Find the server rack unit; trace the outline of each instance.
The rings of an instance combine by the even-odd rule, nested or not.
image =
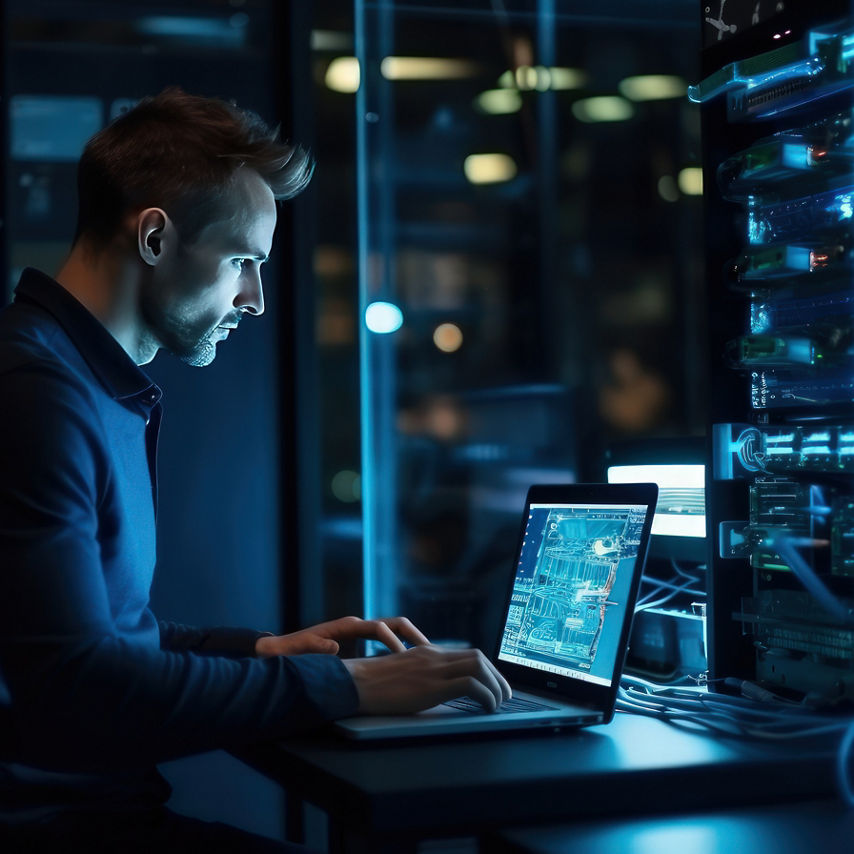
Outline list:
[[[824,709],[854,700],[854,256],[854,17],[848,3],[751,3],[703,5],[705,40],[702,80],[689,94],[702,104],[711,364],[709,507],[710,571],[709,629],[710,680],[739,677]]]

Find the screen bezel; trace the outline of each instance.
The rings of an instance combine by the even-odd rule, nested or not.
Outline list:
[[[604,712],[604,723],[612,718],[620,678],[623,670],[640,582],[647,556],[652,522],[658,495],[658,487],[654,483],[620,484],[533,485],[528,492],[513,564],[501,614],[501,621],[491,660],[499,671],[511,684],[527,690],[553,692],[581,705]],[[618,647],[622,652],[616,656],[610,685],[603,685],[572,677],[534,669],[499,659],[505,624],[516,577],[516,572],[529,515],[532,504],[584,504],[643,505],[647,508],[638,548],[638,556],[628,594]]]

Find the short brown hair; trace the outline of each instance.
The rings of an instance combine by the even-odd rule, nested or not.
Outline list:
[[[256,114],[219,99],[192,95],[172,86],[155,96],[147,97],[94,136],[85,147],[78,166],[79,209],[75,241],[85,235],[108,241],[115,236],[127,211],[160,206],[169,214],[184,239],[191,242],[204,225],[216,218],[218,203],[237,169],[244,166],[257,171],[277,199],[289,199],[304,190],[313,172],[313,159],[304,149],[279,141],[277,132],[266,125]]]

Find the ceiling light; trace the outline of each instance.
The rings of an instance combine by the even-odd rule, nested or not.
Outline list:
[[[563,67],[550,67],[548,70],[550,74],[550,88],[553,90],[569,90],[581,88],[587,82],[587,76],[585,72],[578,69]]]
[[[621,94],[633,101],[659,100],[685,97],[687,93],[687,84],[681,77],[673,75],[641,75],[627,78],[620,82],[618,87]]]
[[[498,153],[471,154],[464,160],[464,173],[469,182],[475,184],[484,184],[506,182],[515,177],[518,171],[514,161],[509,155]]]
[[[520,66],[513,70],[507,70],[498,78],[497,85],[505,89],[518,89],[524,91],[552,91],[578,89],[585,85],[588,76],[583,70],[565,67],[525,66]]]
[[[681,192],[686,195],[702,195],[703,191],[703,176],[701,167],[686,167],[679,172],[678,179],[678,185]]]
[[[498,115],[511,114],[521,110],[522,100],[518,91],[514,89],[494,89],[485,91],[475,98],[475,106],[479,111],[487,114]]]
[[[325,83],[328,88],[334,91],[346,93],[354,93],[358,90],[360,83],[360,68],[358,58],[345,56],[333,59],[328,66],[325,76]]]
[[[477,65],[469,60],[441,58],[389,56],[383,59],[380,66],[380,70],[383,77],[389,80],[424,80],[457,79],[475,76],[478,71]]]
[[[586,123],[603,122],[618,122],[630,119],[634,113],[634,108],[630,102],[619,96],[599,96],[577,100],[572,106],[572,111],[576,118]]]

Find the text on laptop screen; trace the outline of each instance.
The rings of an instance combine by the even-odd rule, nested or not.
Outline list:
[[[647,507],[643,505],[553,505],[531,504],[498,656],[500,660],[604,685],[612,683],[623,625],[628,616],[627,604]]]

